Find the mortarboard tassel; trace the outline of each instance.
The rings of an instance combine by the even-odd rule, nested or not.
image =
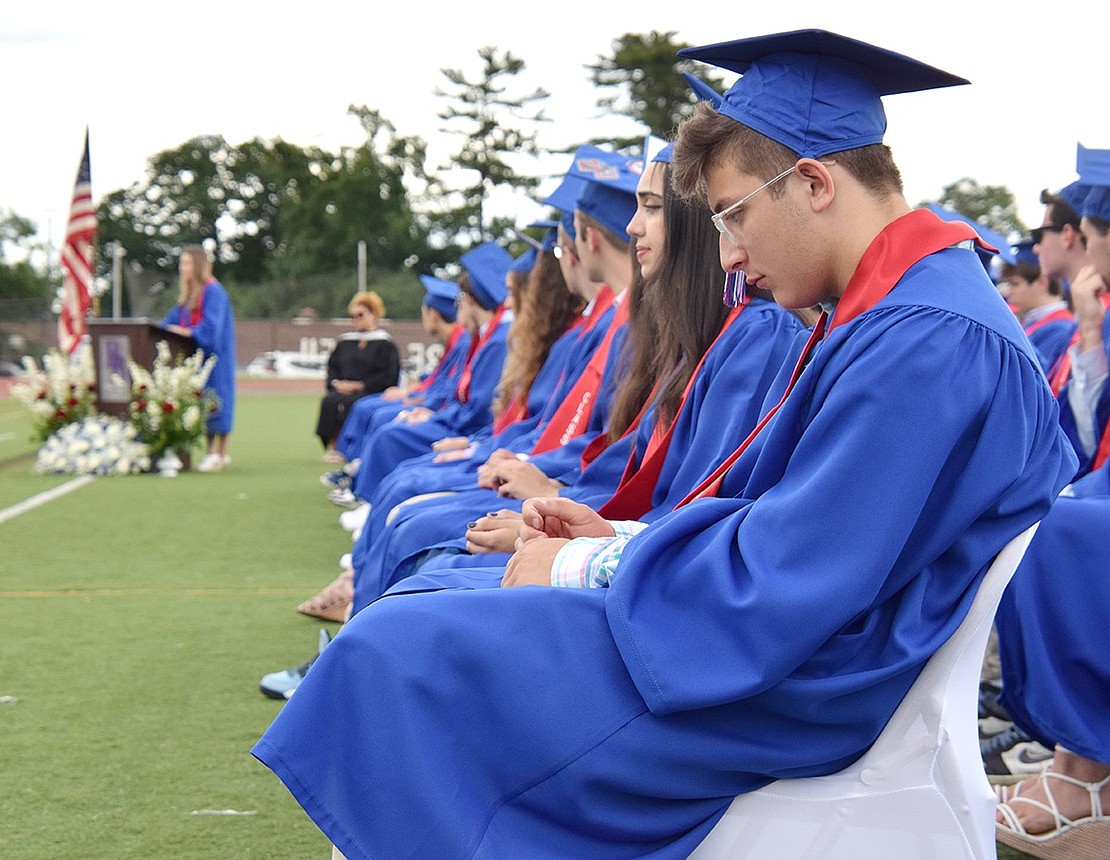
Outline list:
[[[746,298],[746,273],[742,270],[726,273],[722,298],[723,304],[728,307],[733,308],[740,306]]]

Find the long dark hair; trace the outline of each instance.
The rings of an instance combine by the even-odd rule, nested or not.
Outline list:
[[[629,328],[621,358],[619,384],[609,421],[608,436],[615,441],[629,428],[658,382],[654,400],[658,425],[666,429],[675,418],[683,392],[698,362],[716,337],[729,311],[721,299],[724,275],[719,262],[718,234],[712,224],[710,211],[702,199],[681,199],[671,190],[669,165],[665,165],[663,202],[664,248],[658,269],[650,279],[636,278],[631,288]]]

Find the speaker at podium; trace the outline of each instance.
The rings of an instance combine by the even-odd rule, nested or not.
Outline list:
[[[150,371],[154,368],[158,341],[166,341],[174,358],[191,356],[198,348],[194,338],[167,329],[146,317],[117,319],[89,318],[88,326],[95,370],[97,407],[100,412],[122,418],[128,418],[132,382],[129,366],[130,360]]]

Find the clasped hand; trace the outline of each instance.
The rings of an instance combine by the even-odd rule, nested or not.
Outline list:
[[[550,585],[552,564],[559,551],[569,540],[580,537],[611,537],[616,534],[609,522],[587,506],[560,498],[529,498],[524,503],[514,553],[507,566],[502,582],[502,588],[529,584]]]

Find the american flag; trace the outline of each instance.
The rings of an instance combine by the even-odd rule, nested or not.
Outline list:
[[[72,354],[87,329],[86,318],[91,302],[93,255],[97,226],[96,213],[92,204],[90,175],[89,138],[86,130],[84,149],[77,175],[71,204],[66,236],[61,253],[61,263],[63,271],[63,288],[58,331],[60,349]]]

